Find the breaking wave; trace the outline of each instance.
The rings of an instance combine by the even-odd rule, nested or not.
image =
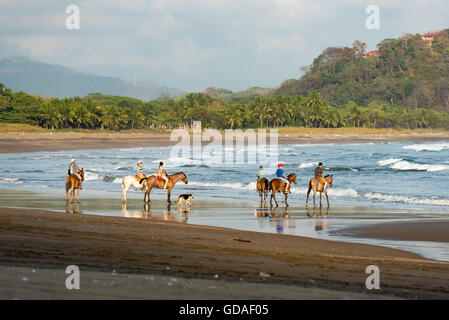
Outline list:
[[[415,152],[428,151],[439,151],[447,149],[449,149],[449,143],[437,143],[433,144],[419,144],[404,146],[403,149],[409,149],[417,151]]]
[[[449,206],[449,199],[433,198],[421,198],[409,196],[392,195],[388,195],[377,193],[366,193],[363,197],[373,200],[378,200],[384,202],[396,202],[410,204],[422,205],[443,206]]]

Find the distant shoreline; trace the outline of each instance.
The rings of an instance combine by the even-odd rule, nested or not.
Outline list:
[[[165,147],[175,145],[178,141],[170,141],[170,133],[144,132],[140,131],[130,132],[91,132],[0,132],[0,153],[18,153],[48,151],[80,150],[122,148],[151,147]],[[395,142],[433,142],[449,140],[449,132],[445,131],[426,132],[418,131],[393,131],[389,134],[387,130],[370,130],[366,129],[338,130],[317,129],[291,128],[284,128],[279,131],[278,144],[301,144],[358,143]]]

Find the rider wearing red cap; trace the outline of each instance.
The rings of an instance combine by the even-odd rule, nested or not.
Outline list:
[[[278,168],[276,172],[276,176],[279,178],[285,178],[286,182],[286,191],[287,189],[290,194],[290,182],[285,174],[283,170],[283,166],[282,164],[278,164]]]

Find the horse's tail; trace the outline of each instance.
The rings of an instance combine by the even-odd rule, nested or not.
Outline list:
[[[148,177],[145,177],[139,180],[139,184],[142,184],[143,181],[148,179]]]
[[[122,185],[121,183],[123,189],[124,187],[125,189],[125,178],[122,178]]]
[[[309,194],[312,188],[312,180],[313,179],[309,180],[308,187],[308,189],[307,194]]]
[[[268,185],[268,191],[271,191],[272,190],[272,186],[273,180],[269,182]]]
[[[270,183],[268,179],[266,179],[265,182],[264,190],[265,190],[269,191],[270,189]]]

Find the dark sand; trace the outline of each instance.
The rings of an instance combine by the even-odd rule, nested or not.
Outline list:
[[[40,210],[0,208],[0,298],[162,298],[193,298],[197,299],[246,298],[291,299],[308,298],[379,298],[392,297],[415,298],[449,298],[449,263],[428,260],[414,254],[389,248],[358,244],[313,239],[296,236],[270,234],[184,224],[166,221],[60,213]],[[61,283],[66,266],[72,264],[79,266],[85,278],[84,289],[73,295],[69,296]],[[365,287],[366,267],[373,264],[379,266],[381,274],[381,291],[369,292]]]
[[[449,221],[441,221],[439,222],[413,222],[387,223],[347,228],[333,233],[338,235],[365,238],[370,238],[394,240],[413,241],[424,241],[445,242],[449,242]]]
[[[146,147],[155,147],[176,145],[177,141],[170,141],[170,134],[142,133],[89,133],[59,132],[57,133],[0,133],[0,153],[15,153],[45,151],[80,150],[89,149],[123,148]],[[449,133],[423,133],[401,134],[397,133],[393,134],[319,134],[288,134],[279,135],[278,140],[278,144],[302,144],[337,143],[352,143],[391,142],[428,142],[445,140],[449,140]],[[207,145],[210,142],[202,142]]]

